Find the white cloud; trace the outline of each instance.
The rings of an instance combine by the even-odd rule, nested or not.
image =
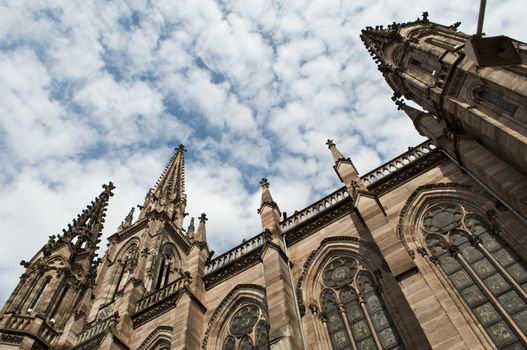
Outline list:
[[[262,176],[270,177],[272,193],[283,211],[294,212],[339,186],[325,140],[333,137],[342,151],[353,159],[360,172],[366,172],[421,140],[408,119],[388,100],[391,93],[359,39],[360,30],[365,26],[412,20],[428,9],[431,20],[446,24],[463,20],[462,30],[473,33],[477,17],[477,3],[421,1],[418,9],[404,1],[336,0],[286,1],[140,1],[7,0],[0,3],[0,143],[2,148],[0,178],[0,229],[4,243],[0,249],[1,280],[0,302],[14,286],[18,273],[17,260],[30,258],[49,236],[67,224],[99,191],[100,184],[111,179],[117,184],[116,196],[111,201],[105,236],[113,232],[132,205],[142,202],[147,189],[154,184],[174,146],[181,142],[187,145],[189,211],[194,217],[205,211],[210,219],[207,224],[211,247],[219,252],[260,231],[260,222],[256,212],[259,202],[258,182]],[[505,34],[526,41],[523,15],[527,10],[526,1],[508,0],[488,4],[485,31],[490,34]]]

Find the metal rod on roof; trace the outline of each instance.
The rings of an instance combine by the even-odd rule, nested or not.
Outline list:
[[[480,5],[478,21],[476,36],[479,37],[482,35],[483,31],[483,25],[485,13],[486,4],[486,0],[481,0]]]

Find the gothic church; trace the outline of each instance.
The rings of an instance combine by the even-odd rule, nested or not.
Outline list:
[[[260,213],[262,232],[216,258],[208,250],[205,215],[183,227],[186,198],[184,182],[184,147],[180,145],[154,188],[147,195],[136,221],[132,211],[109,239],[107,252],[100,260],[96,256],[107,205],[114,187],[111,182],[61,234],[52,237],[30,261],[21,261],[26,270],[0,313],[0,349],[217,350],[284,349],[527,349],[527,45],[504,37],[475,39],[457,31],[457,25],[447,26],[429,22],[426,13],[416,21],[364,29],[360,36],[394,94],[393,100],[411,119],[420,133],[430,139],[368,173],[359,176],[351,160],[341,153],[330,139],[328,145],[342,187],[290,216],[284,217],[272,197],[268,180],[262,180]],[[417,110],[405,103],[410,99],[426,111]]]

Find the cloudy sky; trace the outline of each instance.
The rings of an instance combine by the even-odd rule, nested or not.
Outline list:
[[[412,20],[428,9],[432,21],[449,24],[462,20],[461,31],[474,32],[479,1],[325,0],[302,1],[262,0],[219,1],[203,0],[126,0],[0,0],[0,280],[0,304],[4,302],[23,271],[17,262],[30,259],[51,234],[58,234],[101,189],[100,185],[111,180],[118,186],[110,205],[104,236],[112,234],[132,206],[142,202],[146,192],[155,182],[177,144],[187,145],[187,188],[190,216],[208,215],[209,246],[218,253],[261,231],[257,213],[260,178],[269,177],[273,195],[282,210],[291,213],[339,187],[325,140],[332,137],[343,153],[351,157],[362,174],[422,141],[409,122],[391,103],[391,94],[359,39],[360,30],[366,26]],[[523,0],[495,0],[488,3],[485,31],[490,35],[505,34],[526,42],[524,18],[527,2]]]

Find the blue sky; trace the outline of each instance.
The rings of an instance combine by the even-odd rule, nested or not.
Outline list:
[[[362,174],[421,141],[410,121],[393,106],[390,92],[358,37],[364,26],[412,20],[428,9],[432,21],[449,24],[462,20],[461,31],[472,33],[475,29],[479,1],[420,1],[418,6],[403,0],[385,1],[366,0],[348,1],[326,0],[301,1],[259,0],[228,1],[38,0],[4,0],[0,2],[0,167],[0,237],[0,303],[10,294],[23,270],[17,262],[30,259],[51,234],[58,234],[100,190],[100,185],[111,180],[118,186],[110,204],[104,236],[112,234],[132,206],[141,203],[148,189],[155,183],[174,147],[183,142],[187,147],[187,188],[190,218],[207,212],[209,244],[214,251],[223,251],[260,231],[260,220],[256,213],[259,199],[259,179],[269,177],[273,195],[282,210],[291,213],[339,187],[324,140],[333,138],[343,153],[351,157]],[[505,34],[526,42],[524,19],[527,3],[521,0],[489,1],[484,31],[490,35]]]

